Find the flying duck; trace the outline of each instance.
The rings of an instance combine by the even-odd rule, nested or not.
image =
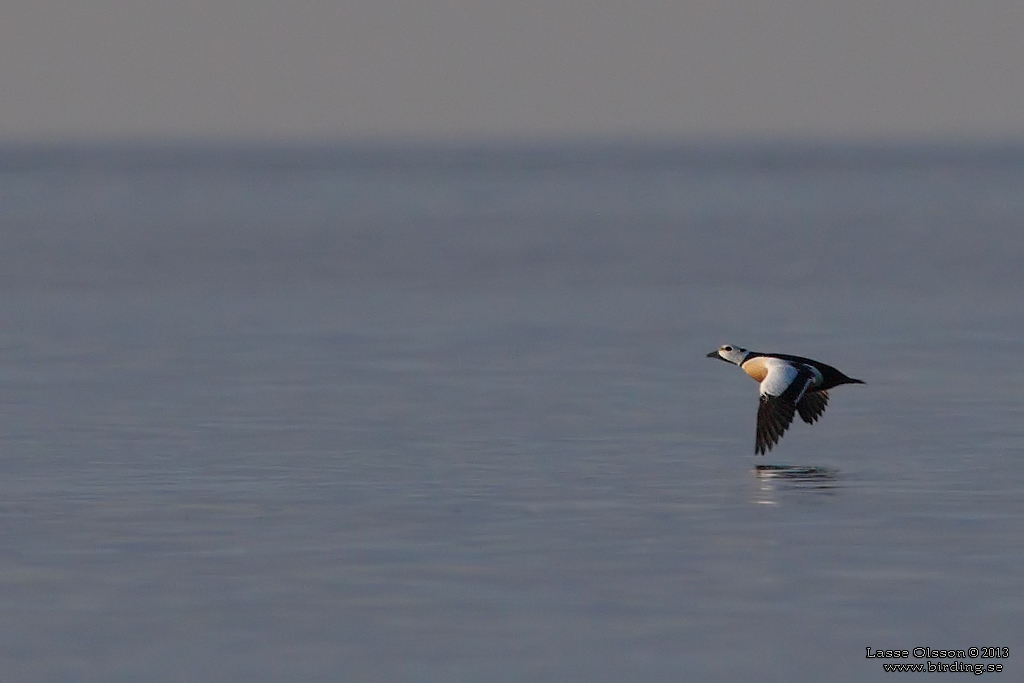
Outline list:
[[[760,384],[760,402],[757,419],[755,453],[762,455],[771,450],[793,421],[794,413],[798,412],[804,423],[813,424],[823,413],[829,401],[828,389],[844,384],[865,384],[862,380],[850,378],[832,366],[810,359],[792,355],[754,352],[734,345],[725,345],[707,354],[708,358],[716,358],[737,365]]]

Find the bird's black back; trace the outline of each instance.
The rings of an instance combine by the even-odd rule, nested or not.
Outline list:
[[[822,375],[823,379],[823,383],[820,387],[815,387],[815,391],[825,391],[839,385],[846,384],[865,384],[862,380],[851,378],[847,376],[836,368],[812,359],[785,354],[765,353],[760,355],[778,358],[784,360],[801,363],[815,367]]]

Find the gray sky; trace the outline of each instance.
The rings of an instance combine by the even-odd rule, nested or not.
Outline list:
[[[687,140],[742,136],[824,139],[1024,139],[1024,2],[1017,0],[352,0],[13,0],[0,6],[0,139],[9,141],[127,139],[301,140],[665,137]]]

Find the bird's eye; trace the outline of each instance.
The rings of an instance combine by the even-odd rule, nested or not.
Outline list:
[[[723,350],[727,352],[731,352],[733,349],[734,348],[730,346],[727,346],[723,347]]]

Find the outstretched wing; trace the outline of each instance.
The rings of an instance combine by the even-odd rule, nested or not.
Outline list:
[[[760,401],[757,420],[755,443],[755,453],[764,454],[772,449],[792,423],[798,404],[806,399],[805,393],[815,377],[808,367],[797,367],[780,361],[768,365],[768,372],[760,386]]]
[[[822,415],[826,408],[829,400],[829,395],[827,391],[807,391],[803,397],[796,405],[797,410],[802,420],[808,424],[813,424]]]
[[[755,453],[764,454],[772,449],[793,421],[795,407],[793,403],[780,397],[775,397],[762,393],[758,412],[755,445]]]

